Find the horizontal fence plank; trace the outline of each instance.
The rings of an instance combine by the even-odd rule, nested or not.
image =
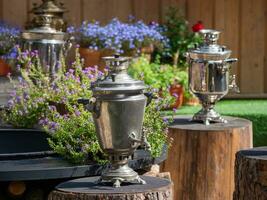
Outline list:
[[[27,1],[23,0],[2,0],[2,14],[3,20],[15,25],[22,27],[24,26],[26,21],[27,21]]]

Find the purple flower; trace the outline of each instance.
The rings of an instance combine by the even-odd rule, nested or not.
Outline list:
[[[16,90],[12,90],[10,93],[10,94],[11,97],[15,97],[17,93],[16,94]]]
[[[49,109],[52,111],[56,111],[56,107],[52,105],[48,107],[50,108]]]
[[[7,104],[9,108],[13,107],[14,103],[15,102],[11,99],[7,101],[9,102]]]
[[[52,130],[56,130],[57,126],[58,128],[58,123],[52,121],[50,122],[49,123],[49,129]]]
[[[76,116],[80,116],[81,114],[82,113],[78,110],[76,110],[75,113]]]
[[[21,76],[18,76],[18,79],[19,83],[22,83],[22,79],[23,80]]]
[[[163,120],[164,123],[168,124],[169,121],[168,118],[164,117]]]
[[[29,94],[27,92],[23,92],[23,97],[25,100],[29,100],[30,98]]]
[[[69,69],[69,73],[73,74],[74,72],[74,70],[73,69]]]
[[[21,103],[22,99],[21,96],[16,96],[16,101],[17,103]]]
[[[177,93],[173,93],[172,96],[176,97],[177,99],[179,95]]]

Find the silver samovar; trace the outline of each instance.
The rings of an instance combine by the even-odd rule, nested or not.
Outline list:
[[[236,82],[235,75],[231,76],[229,74],[230,68],[232,63],[238,60],[235,58],[229,58],[231,54],[231,50],[226,49],[226,47],[218,45],[217,42],[220,32],[214,30],[204,29],[199,32],[203,37],[204,41],[198,48],[192,49],[187,52],[187,58],[189,65],[189,86],[190,90],[200,101],[202,105],[202,109],[197,113],[193,117],[192,121],[201,121],[208,126],[212,122],[227,123],[227,121],[217,113],[214,109],[214,104],[227,94],[229,89],[239,92]]]
[[[71,46],[71,40],[70,35],[66,33],[56,29],[55,26],[55,16],[49,11],[53,8],[49,9],[45,7],[41,6],[38,8],[40,9],[34,8],[37,9],[36,14],[32,22],[32,25],[30,29],[26,30],[22,33],[22,38],[21,47],[23,51],[27,50],[32,51],[37,50],[41,64],[43,68],[44,72],[52,74],[52,75],[58,72],[60,66],[58,63],[61,59],[66,56],[67,52]],[[47,3],[52,1],[43,0],[43,4],[47,5]],[[43,12],[41,12],[41,8],[46,8]],[[52,4],[54,5],[53,10],[56,5],[56,4]]]
[[[80,103],[85,104],[87,109],[92,112],[99,142],[102,149],[108,156],[111,164],[109,168],[103,172],[99,182],[105,181],[112,182],[114,187],[120,187],[121,182],[130,182],[134,181],[138,183],[145,184],[145,181],[141,179],[135,171],[128,166],[128,161],[130,157],[139,145],[144,145],[146,141],[142,129],[143,120],[145,109],[147,102],[147,98],[144,92],[145,86],[142,81],[132,79],[127,73],[129,58],[125,57],[113,56],[104,58],[110,68],[109,74],[102,80],[97,81],[93,86],[93,99],[89,100],[80,100]]]

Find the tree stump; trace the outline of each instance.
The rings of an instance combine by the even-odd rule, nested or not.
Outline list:
[[[142,178],[148,183],[144,185],[136,184],[128,184],[124,183],[120,188],[116,188],[112,187],[112,184],[107,183],[95,184],[99,177],[84,178],[68,181],[57,186],[55,191],[51,192],[48,198],[48,200],[102,200],[131,200],[129,199],[138,200],[173,200],[172,195],[172,183],[168,180],[154,177],[142,176]]]
[[[174,185],[174,200],[229,200],[233,198],[234,184],[234,165],[236,152],[240,150],[252,147],[252,123],[247,120],[238,118],[226,117],[229,122],[225,124],[221,123],[210,124],[209,126],[199,123],[190,121],[191,116],[177,116],[169,129],[169,136],[173,138],[173,143],[169,151],[167,159],[162,166],[162,170],[171,173],[171,177]]]
[[[234,200],[266,200],[267,198],[267,147],[259,147],[251,149],[239,151],[236,155],[235,170],[235,185]]]

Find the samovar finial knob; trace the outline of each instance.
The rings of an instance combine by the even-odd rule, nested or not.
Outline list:
[[[201,31],[200,29],[200,34],[201,34],[204,40],[204,43],[208,45],[217,44],[217,42],[219,38],[220,32],[216,30],[208,29],[202,29]]]
[[[127,71],[129,65],[129,61],[132,59],[130,57],[120,56],[119,54],[115,54],[112,56],[104,57],[102,58],[105,62],[107,66],[109,66],[111,74],[112,73],[118,73],[123,71]]]

